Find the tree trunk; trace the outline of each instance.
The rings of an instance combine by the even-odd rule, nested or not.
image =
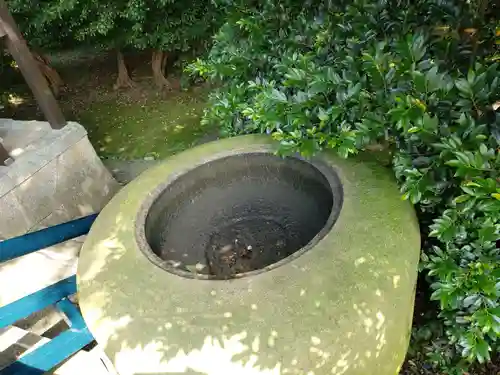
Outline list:
[[[33,57],[36,62],[39,69],[43,75],[46,79],[53,93],[56,97],[59,95],[60,89],[64,84],[63,80],[55,69],[51,67],[49,62],[47,58],[42,55],[35,52],[32,52]]]
[[[120,88],[129,88],[134,86],[134,84],[129,75],[128,72],[123,55],[120,50],[117,50],[118,77],[116,82],[113,87],[116,90]]]
[[[161,72],[164,73],[165,73],[166,64],[168,59],[168,55],[165,53],[163,55],[161,66]]]
[[[157,50],[153,50],[152,55],[152,63],[151,61],[152,66],[153,78],[155,83],[159,89],[163,89],[165,87],[171,87],[169,82],[164,75],[164,68],[166,63],[167,55],[161,51]]]
[[[5,1],[0,0],[0,23],[4,37],[3,40],[9,52],[16,62],[25,80],[33,93],[38,105],[53,129],[61,129],[67,124],[63,114],[48,85],[35,60],[19,30],[15,21],[10,13]]]

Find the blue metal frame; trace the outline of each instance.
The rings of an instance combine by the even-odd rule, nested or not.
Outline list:
[[[0,262],[4,262],[54,245],[80,236],[88,233],[90,228],[98,214],[93,214],[88,216],[34,232],[0,242]]]
[[[70,328],[39,348],[25,355],[12,364],[0,371],[0,375],[41,375],[53,368],[94,340],[85,323],[81,314],[77,308],[67,297],[72,294],[76,293],[76,276],[74,275],[52,285],[0,308],[0,328],[6,327],[23,318],[50,305],[54,305],[65,314],[70,323]],[[7,261],[88,233],[97,215],[93,214],[85,217],[21,236],[0,242],[0,262]]]
[[[81,329],[76,329],[72,327],[58,335],[58,336],[35,350],[22,357],[12,364],[0,371],[1,375],[27,375],[42,374],[50,370],[93,341],[94,339],[86,326]]]
[[[52,305],[69,295],[76,293],[76,278],[74,275],[66,279],[60,281],[54,284],[0,308],[0,328],[3,328],[13,324],[15,322],[28,316],[32,313],[41,310],[50,305]]]
[[[4,262],[45,248],[83,235],[88,233],[92,225],[98,214],[94,214],[48,228],[43,229],[36,232],[28,233],[22,236],[16,237],[0,242],[0,262]]]

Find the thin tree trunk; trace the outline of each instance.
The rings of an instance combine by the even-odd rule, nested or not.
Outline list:
[[[152,66],[153,78],[155,83],[159,89],[163,89],[165,87],[171,87],[169,82],[164,75],[164,70],[163,72],[162,66],[164,68],[166,61],[167,56],[161,51],[157,50],[153,50],[152,55],[152,63],[151,61]]]
[[[168,59],[168,55],[165,53],[163,53],[162,61],[161,66],[161,72],[164,73],[165,73],[166,64]]]
[[[117,80],[113,87],[116,90],[120,88],[129,88],[134,86],[134,84],[130,77],[128,73],[128,70],[125,63],[124,57],[120,50],[117,50],[117,55],[118,75]]]
[[[10,13],[5,0],[0,0],[0,25],[2,29],[3,39],[8,50],[16,62],[22,74],[34,95],[37,102],[47,120],[53,129],[61,129],[66,125],[66,121],[62,112],[50,89],[33,56],[19,30],[15,21]]]
[[[55,69],[51,67],[49,62],[47,58],[42,55],[35,52],[32,52],[33,57],[35,60],[41,72],[46,79],[51,89],[56,97],[59,95],[60,89],[64,84],[63,80]]]

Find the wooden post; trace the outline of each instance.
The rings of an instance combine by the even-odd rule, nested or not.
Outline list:
[[[10,158],[10,156],[7,151],[2,144],[0,139],[0,166],[4,166],[6,165],[6,161]]]
[[[4,34],[7,48],[15,60],[25,79],[32,91],[39,105],[47,120],[54,129],[60,129],[66,125],[66,121],[61,110],[46,81],[39,69],[28,47],[7,7],[7,5],[4,0],[0,0],[0,36]]]

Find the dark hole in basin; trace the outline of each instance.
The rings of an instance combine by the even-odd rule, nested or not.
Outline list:
[[[310,247],[329,231],[338,216],[342,203],[342,189],[338,178],[331,168],[292,157],[283,158],[267,153],[251,153],[227,157],[206,163],[182,175],[167,185],[149,209],[145,225],[145,235],[151,249],[143,249],[152,261],[169,271],[183,276],[216,279],[224,279],[243,276],[248,272],[266,269],[306,247]]]

